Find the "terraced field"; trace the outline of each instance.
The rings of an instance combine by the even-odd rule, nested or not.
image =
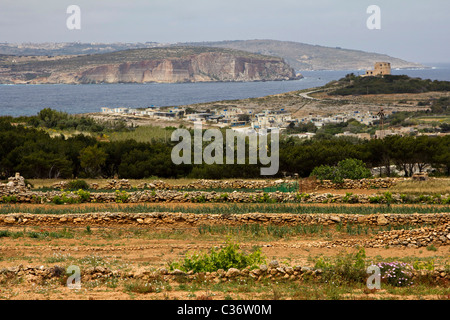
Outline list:
[[[348,299],[449,299],[450,210],[448,205],[323,204],[273,203],[183,203],[103,204],[88,203],[71,205],[37,204],[3,204],[0,208],[0,299],[151,299],[222,300],[235,299],[258,300],[293,299],[297,300]],[[411,272],[408,284],[396,285],[382,277],[380,290],[367,288],[368,265],[390,263]],[[235,257],[256,257],[256,252],[261,259],[246,266],[215,269],[201,269],[201,257],[211,257],[222,249]],[[80,269],[80,289],[68,288],[70,265]]]

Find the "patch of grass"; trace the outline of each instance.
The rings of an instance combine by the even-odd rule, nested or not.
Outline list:
[[[156,292],[155,288],[151,283],[140,280],[135,280],[130,282],[124,283],[124,290],[128,292],[130,292],[142,294],[147,294]]]
[[[45,262],[50,263],[54,263],[65,262],[73,258],[69,255],[71,254],[66,255],[59,253],[54,253],[52,257],[49,257],[45,259]]]
[[[366,267],[366,256],[364,248],[360,248],[356,253],[349,253],[345,254],[341,253],[335,258],[331,259],[327,257],[319,257],[315,262],[315,269],[319,269],[322,270],[322,279],[323,281],[339,285],[357,283],[363,282],[367,278]]]
[[[157,126],[140,126],[131,131],[121,132],[115,132],[111,133],[108,137],[110,141],[117,141],[134,140],[138,142],[164,141],[170,141],[171,136],[172,132],[176,128],[168,128]]]
[[[409,205],[393,204],[387,207],[385,204],[375,205],[341,205],[319,206],[313,204],[309,205],[293,203],[216,203],[212,204],[208,203],[194,204],[154,204],[150,203],[140,204],[123,205],[119,204],[90,205],[86,206],[75,206],[70,208],[71,213],[121,212],[128,213],[141,213],[164,212],[178,213],[179,212],[199,214],[221,214],[223,215],[253,213],[257,212],[262,213],[314,214],[329,214],[333,213],[338,214],[377,214],[396,213],[401,214],[424,213],[444,213],[448,212],[448,205],[433,205],[423,204]],[[68,208],[23,204],[5,204],[0,207],[0,214],[18,213],[47,214],[67,214]]]
[[[416,195],[429,194],[446,194],[450,193],[450,178],[441,178],[439,179],[429,179],[425,181],[419,181],[407,180],[398,182],[398,183],[390,188],[389,191],[393,193],[410,194]]]
[[[262,240],[283,239],[287,239],[295,236],[306,235],[321,234],[324,230],[324,225],[301,225],[301,224],[292,226],[286,225],[265,225],[254,223],[250,224],[242,224],[237,226],[219,225],[200,225],[197,229],[201,236],[214,235],[225,235],[231,237],[237,237],[240,239],[258,239]]]
[[[49,239],[53,238],[56,239],[63,238],[70,239],[74,238],[74,234],[70,231],[65,228],[64,229],[57,231],[50,232],[45,230],[33,231],[21,231],[13,232],[8,230],[4,230],[0,231],[0,237],[9,237],[14,239],[24,237],[35,239]]]

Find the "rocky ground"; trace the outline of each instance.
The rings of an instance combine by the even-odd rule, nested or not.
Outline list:
[[[220,208],[247,206],[251,195],[264,197],[264,193],[236,191],[242,188],[261,188],[278,185],[287,181],[191,181],[175,187],[163,181],[148,181],[137,187],[148,189],[131,190],[131,182],[124,180],[103,181],[97,188],[110,188],[113,192],[92,192],[88,203],[56,204],[46,201],[36,201],[36,195],[48,194],[48,200],[66,193],[57,189],[65,187],[63,181],[54,186],[57,190],[41,193],[32,192],[19,173],[0,186],[1,193],[24,204],[1,203],[0,228],[0,299],[193,299],[202,300],[251,299],[449,299],[450,213],[446,204],[394,204],[395,208],[414,206],[410,213],[395,213],[388,203],[371,204],[368,200],[373,191],[366,180],[345,187],[361,189],[335,189],[328,183],[308,186],[315,192],[309,193],[270,192],[270,201],[255,203],[262,212],[233,213]],[[416,284],[403,290],[385,286],[380,290],[368,291],[364,283],[336,286],[324,280],[330,275],[315,265],[319,258],[331,259],[358,252],[363,247],[366,263],[398,261],[415,267],[412,277]],[[249,253],[259,249],[266,260],[253,268],[225,268],[212,272],[196,272],[168,267],[172,262],[181,261],[192,254],[201,254],[224,247],[229,240],[238,243],[241,251]],[[349,213],[297,213],[296,209],[309,207],[347,209]],[[71,265],[80,270],[81,289],[67,287]],[[371,183],[378,183],[381,190],[387,190],[395,184],[396,180],[374,179]],[[116,187],[129,195],[130,203],[117,203]],[[197,191],[207,188],[232,188],[237,192],[223,193]],[[364,206],[378,208],[372,213],[355,212]],[[269,213],[273,206],[281,206],[287,212]]]
[[[319,225],[324,228],[321,232],[277,238],[268,236],[256,237],[246,233],[231,235],[235,241],[239,241],[241,249],[249,252],[258,246],[267,258],[267,262],[255,269],[230,269],[200,274],[168,269],[168,262],[179,261],[189,253],[206,252],[212,248],[223,247],[228,236],[223,233],[214,233],[214,229],[201,233],[199,227],[204,225],[237,227],[254,223],[269,225],[289,226],[301,223],[291,215],[254,214],[224,217],[207,215],[158,213],[146,214],[95,213],[95,214],[32,215],[22,214],[6,215],[0,222],[0,229],[3,233],[0,239],[0,298],[9,299],[190,299],[205,297],[217,299],[224,299],[229,297],[254,299],[249,289],[243,290],[242,284],[249,283],[254,287],[281,282],[299,286],[311,277],[320,279],[322,271],[314,268],[313,257],[334,257],[346,252],[354,252],[359,248],[365,248],[368,259],[418,259],[424,263],[432,259],[435,264],[433,270],[418,270],[416,276],[426,276],[439,286],[449,281],[448,262],[450,239],[449,214],[425,215],[392,215],[370,216],[337,214],[329,215],[305,215],[301,217],[303,225]],[[68,289],[66,285],[68,276],[65,272],[70,264],[80,267],[82,288],[78,290]],[[351,221],[363,227],[379,228],[390,225],[394,228],[389,231],[350,234],[342,231]],[[405,225],[409,223],[434,225],[430,227],[394,230],[396,225]],[[152,286],[151,292],[143,293],[133,287],[136,283],[146,283]],[[240,291],[234,292],[232,288],[221,289],[231,283],[240,283]],[[189,290],[188,286],[198,285],[199,278],[205,283],[196,290]],[[384,290],[371,298],[383,298]],[[264,299],[272,298],[259,292],[258,297]]]

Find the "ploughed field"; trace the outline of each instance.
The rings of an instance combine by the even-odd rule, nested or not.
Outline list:
[[[282,299],[450,299],[450,209],[448,204],[327,203],[96,203],[54,204],[9,203],[0,205],[0,299],[185,299],[192,300],[265,299],[269,300]],[[367,287],[369,265],[378,265],[381,271],[379,290]],[[68,284],[77,284],[69,270],[74,266],[80,271],[80,288],[70,288]]]

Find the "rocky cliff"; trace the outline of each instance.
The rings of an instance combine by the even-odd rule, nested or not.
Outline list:
[[[294,70],[282,58],[250,54],[243,52],[212,48],[200,50],[179,49],[175,55],[173,51],[168,51],[166,56],[160,52],[148,53],[142,50],[155,50],[153,49],[128,50],[121,53],[70,57],[47,61],[41,57],[39,61],[26,61],[12,65],[7,69],[3,63],[3,69],[0,73],[0,83],[29,83],[33,84],[52,83],[82,84],[101,83],[147,83],[151,82],[168,83],[224,81],[256,81],[287,80],[298,79]]]

